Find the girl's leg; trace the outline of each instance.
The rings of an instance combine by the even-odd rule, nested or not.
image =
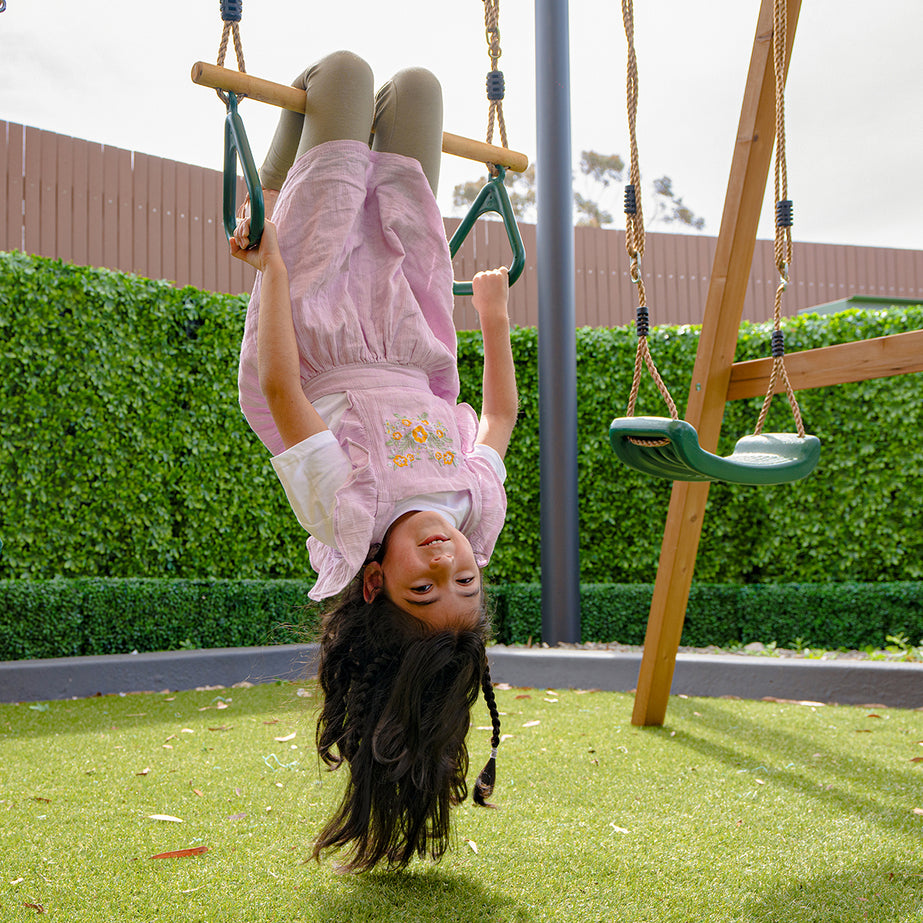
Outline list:
[[[312,147],[331,140],[351,139],[368,142],[374,112],[373,97],[374,87],[371,69],[363,59],[348,51],[339,51],[327,56],[303,72],[291,85],[306,91],[306,115],[283,109],[268,153],[260,170],[261,185],[267,189],[280,189],[290,168],[296,159]]]
[[[375,101],[373,150],[396,153],[415,158],[421,163],[425,175],[435,196],[437,189],[441,162],[443,107],[441,86],[433,74],[422,68],[409,68],[399,72],[379,90]]]

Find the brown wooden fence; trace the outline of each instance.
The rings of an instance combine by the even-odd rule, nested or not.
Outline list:
[[[22,250],[83,265],[101,266],[221,292],[243,293],[251,288],[253,275],[249,267],[229,257],[222,224],[222,178],[220,172],[0,121],[0,250]],[[923,251],[796,243],[791,285],[784,301],[787,314],[857,294],[899,299],[923,299]],[[650,233],[642,266],[653,323],[695,324],[701,322],[716,240],[705,236]],[[634,317],[636,293],[629,281],[623,231],[575,228],[575,285],[577,326],[608,326],[629,323]],[[487,220],[478,223],[455,258],[456,278],[470,279],[477,270],[508,261],[509,248],[501,224]],[[777,280],[771,241],[757,241],[744,312],[746,320],[769,319]],[[536,227],[523,223],[521,231],[528,256],[526,269],[511,293],[511,317],[516,324],[537,325]],[[478,326],[469,298],[458,298],[455,317],[460,330]],[[457,227],[458,219],[446,218],[448,235]]]

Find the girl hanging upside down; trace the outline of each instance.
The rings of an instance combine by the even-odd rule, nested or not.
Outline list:
[[[268,220],[258,250],[247,250],[249,222],[240,222],[230,251],[259,270],[246,318],[239,374],[240,404],[252,428],[265,444],[296,516],[307,531],[311,565],[318,575],[311,599],[337,598],[322,620],[319,680],[325,697],[316,732],[319,755],[332,770],[346,762],[350,776],[342,802],[315,842],[315,859],[328,849],[346,849],[345,869],[402,868],[416,855],[438,859],[449,846],[450,808],[467,797],[469,712],[482,689],[493,721],[492,756],[475,783],[474,800],[483,805],[492,792],[500,725],[485,650],[488,627],[482,574],[503,525],[506,505],[503,460],[517,415],[517,391],[509,335],[507,269],[481,273],[473,279],[473,298],[484,340],[483,406],[479,421],[471,407],[459,402],[450,256],[435,196],[441,154],[442,104],[440,85],[429,72],[416,68],[400,72],[374,96],[371,70],[350,52],[337,52],[309,68],[293,84],[306,91],[306,116],[284,110],[261,174]]]

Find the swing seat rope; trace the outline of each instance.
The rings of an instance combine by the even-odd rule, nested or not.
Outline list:
[[[611,448],[624,464],[646,475],[677,481],[720,481],[752,486],[790,483],[810,475],[820,459],[820,439],[806,434],[797,401],[785,370],[781,312],[782,295],[788,283],[788,268],[791,262],[792,205],[787,196],[784,142],[784,70],[786,29],[785,0],[776,0],[773,43],[776,84],[776,259],[781,281],[776,293],[772,342],[773,369],[764,403],[753,434],[739,439],[731,455],[722,457],[702,449],[695,427],[679,418],[675,404],[652,359],[648,344],[649,322],[641,263],[644,247],[644,224],[638,193],[640,185],[636,128],[638,76],[635,52],[632,0],[621,0],[628,48],[628,113],[631,154],[630,183],[625,194],[626,245],[630,261],[630,278],[638,290],[637,329],[638,342],[632,386],[626,416],[614,419],[609,430]],[[783,383],[795,420],[797,433],[762,433],[763,427],[777,382]],[[642,369],[646,366],[672,416],[668,417],[634,417]]]

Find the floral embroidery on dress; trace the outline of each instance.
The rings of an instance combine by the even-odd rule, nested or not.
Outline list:
[[[456,457],[452,439],[449,435],[447,427],[438,421],[432,422],[427,417],[410,417],[395,413],[393,420],[384,420],[384,427],[387,438],[386,445],[390,459],[395,468],[412,468],[415,461],[425,457],[445,466],[456,466]]]

